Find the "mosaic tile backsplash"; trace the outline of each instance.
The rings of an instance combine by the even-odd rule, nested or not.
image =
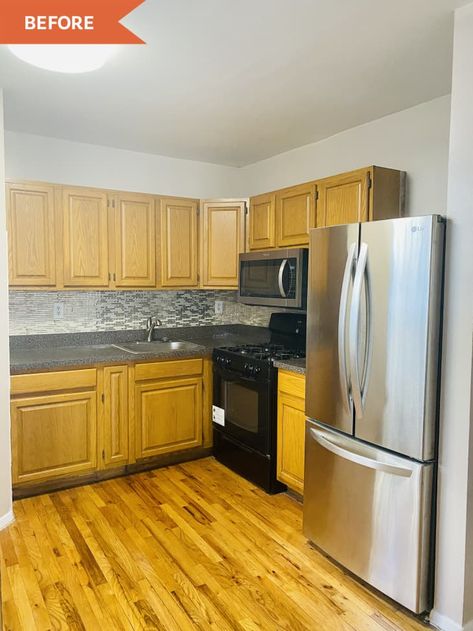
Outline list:
[[[18,291],[10,291],[10,334],[15,335],[82,332],[83,331],[105,331],[143,328],[148,315],[158,316],[164,327],[174,327],[227,324],[243,324],[268,327],[270,315],[275,309],[243,305],[236,301],[236,292],[228,291],[191,290],[183,291],[120,291],[116,292],[84,291],[54,292]],[[54,313],[54,305],[62,305],[64,317],[55,320]],[[216,300],[223,301],[223,314],[215,314]]]

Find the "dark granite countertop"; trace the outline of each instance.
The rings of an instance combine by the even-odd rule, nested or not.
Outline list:
[[[305,376],[306,370],[306,359],[290,359],[288,360],[274,361],[274,366],[278,368],[294,372],[300,374],[304,374]]]
[[[11,374],[17,374],[66,369],[77,367],[118,364],[132,364],[145,361],[199,357],[210,357],[214,348],[249,343],[260,343],[269,340],[269,332],[267,328],[242,325],[222,325],[218,326],[187,327],[167,329],[161,328],[155,331],[154,339],[158,340],[181,341],[190,343],[183,349],[171,349],[167,343],[158,344],[150,350],[140,350],[132,354],[114,346],[145,340],[146,335],[143,330],[40,335],[10,337],[10,366]]]

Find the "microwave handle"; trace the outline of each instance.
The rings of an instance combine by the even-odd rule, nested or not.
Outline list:
[[[278,276],[278,284],[280,293],[282,298],[287,298],[287,296],[283,283],[283,276],[285,268],[288,263],[288,259],[283,259],[280,266]]]

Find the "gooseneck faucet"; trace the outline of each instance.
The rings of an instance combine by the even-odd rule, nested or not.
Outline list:
[[[157,326],[162,326],[162,322],[159,318],[150,316],[147,320],[146,324],[147,340],[147,341],[151,343],[154,330]]]

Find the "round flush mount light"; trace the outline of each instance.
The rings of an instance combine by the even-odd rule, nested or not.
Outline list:
[[[8,48],[14,55],[23,61],[40,68],[56,72],[67,73],[85,73],[101,68],[117,49],[116,45],[88,45],[9,45]]]

